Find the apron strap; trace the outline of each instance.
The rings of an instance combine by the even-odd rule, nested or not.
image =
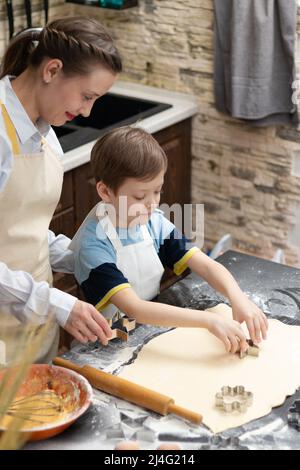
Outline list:
[[[104,232],[109,239],[113,246],[116,251],[116,252],[123,248],[123,246],[120,240],[116,230],[111,221],[108,215],[106,215],[106,216],[100,219],[99,220]]]
[[[153,244],[153,240],[149,232],[148,228],[146,224],[144,224],[140,226],[144,241],[145,240],[147,240],[152,242]]]
[[[1,106],[4,123],[6,128],[7,134],[12,146],[13,154],[16,155],[20,154],[20,148],[18,139],[16,131],[12,121],[6,109],[5,105],[1,102]]]

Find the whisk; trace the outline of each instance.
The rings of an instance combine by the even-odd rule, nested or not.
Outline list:
[[[47,418],[55,416],[63,411],[63,405],[62,398],[51,390],[45,390],[40,392],[15,399],[11,405],[7,410],[0,410],[0,415],[8,415],[16,418],[41,424],[46,421],[40,418]]]

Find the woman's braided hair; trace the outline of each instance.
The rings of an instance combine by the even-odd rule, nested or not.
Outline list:
[[[32,30],[25,31],[21,33],[13,39],[4,56],[1,72],[1,78],[6,75],[13,75],[18,76],[28,67],[38,67],[45,58],[56,58],[62,61],[64,74],[68,76],[81,75],[89,73],[94,66],[101,65],[115,74],[122,72],[122,62],[118,51],[113,42],[112,38],[103,26],[97,21],[93,19],[82,17],[68,17],[51,21],[47,26],[40,31]]]

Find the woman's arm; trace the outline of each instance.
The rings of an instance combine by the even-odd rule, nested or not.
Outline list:
[[[172,306],[160,303],[142,300],[136,294],[132,288],[128,288],[120,291],[112,296],[110,300],[114,305],[131,318],[135,318],[138,323],[145,323],[159,326],[178,327],[192,327],[205,328],[221,340],[224,344],[227,352],[235,353],[238,349],[247,350],[248,346],[245,336],[238,322],[233,321],[214,313],[205,311],[200,311]]]
[[[106,320],[92,305],[81,301],[69,294],[54,288],[50,288],[48,282],[36,282],[29,273],[22,271],[12,271],[5,264],[0,262],[0,309],[15,316],[20,322],[24,323],[31,320],[41,323],[45,323],[49,314],[55,315],[57,322],[80,342],[95,341],[99,339],[103,344],[107,344],[107,340],[111,335],[111,331]]]
[[[8,268],[5,263],[0,262],[0,306],[11,313],[23,323],[32,319],[40,319],[40,323],[45,322],[50,312],[54,314],[58,322],[61,326],[65,325],[77,299],[71,295],[54,288],[50,288],[48,282],[36,282],[29,273],[22,271],[14,271]]]
[[[49,251],[50,263],[53,271],[58,272],[73,274],[74,272],[74,252],[68,249],[71,241],[69,238],[62,234],[57,236],[50,230],[48,230],[48,237]]]
[[[245,320],[252,341],[256,343],[261,341],[261,337],[266,340],[268,326],[268,322],[266,317],[262,311],[253,303],[252,303],[242,291],[229,271],[219,263],[213,260],[200,251],[195,253],[187,262],[189,268],[200,276],[210,284],[215,289],[228,298],[231,304],[233,313],[233,318],[241,323]]]

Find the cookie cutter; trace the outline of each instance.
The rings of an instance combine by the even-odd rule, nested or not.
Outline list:
[[[234,387],[224,386],[221,388],[221,392],[216,393],[215,398],[215,404],[217,407],[222,409],[226,412],[232,412],[234,411],[245,412],[249,406],[253,404],[253,393],[249,391],[246,391],[244,386],[239,385]]]
[[[298,431],[300,431],[300,399],[296,399],[298,400],[295,400],[291,407],[289,408],[287,417],[288,419],[288,423]]]
[[[222,438],[224,437],[217,435],[213,435],[215,436],[210,437],[207,444],[201,445],[200,446],[199,450],[216,450],[220,449],[233,450],[249,450],[246,446],[242,445],[240,440],[238,436],[234,436],[226,438]]]
[[[239,355],[239,356],[241,359],[247,356],[247,355],[254,356],[258,357],[260,352],[259,348],[256,344],[255,345],[251,339],[247,340],[246,340],[249,346],[247,350],[245,351],[241,351],[243,350],[238,351]]]
[[[114,319],[109,319],[108,322],[109,325],[112,329],[112,336],[108,339],[111,340],[117,338],[121,339],[123,341],[128,341],[129,337],[129,332],[136,328],[136,320],[125,316],[121,317],[117,314],[117,321],[114,321]]]

